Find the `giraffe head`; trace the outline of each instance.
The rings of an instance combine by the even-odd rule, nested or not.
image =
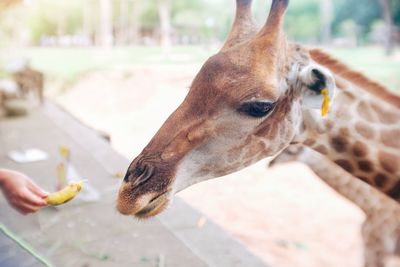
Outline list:
[[[184,101],[167,120],[137,158],[130,165],[119,191],[117,207],[121,213],[143,218],[158,214],[168,205],[174,193],[201,181],[229,174],[250,165],[263,158],[274,155],[290,144],[301,129],[304,107],[319,108],[322,102],[321,89],[326,86],[330,87],[332,78],[329,72],[311,61],[307,50],[298,45],[287,45],[282,29],[284,15],[289,0],[273,0],[270,13],[264,26],[257,33],[251,15],[251,0],[236,0],[237,9],[234,24],[226,42],[220,52],[208,59],[192,83],[190,91]]]

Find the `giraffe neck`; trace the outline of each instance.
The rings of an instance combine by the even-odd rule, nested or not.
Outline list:
[[[319,153],[311,149],[300,147],[295,147],[297,151],[295,156],[290,154],[290,151],[286,150],[281,155],[274,159],[275,163],[284,162],[288,161],[285,157],[289,157],[289,161],[293,159],[304,163],[321,179],[328,185],[344,197],[354,203],[364,211],[368,215],[373,210],[377,211],[385,207],[386,209],[389,205],[397,207],[396,208],[398,216],[400,216],[398,203],[388,198],[383,194],[367,184],[356,179],[350,174]]]
[[[318,124],[323,126],[316,129],[315,125],[310,125],[305,118],[306,129],[301,142],[305,145],[319,152],[354,176],[364,181],[398,201],[400,200],[400,109],[359,87],[349,81],[337,76],[336,80],[337,92],[329,115]]]

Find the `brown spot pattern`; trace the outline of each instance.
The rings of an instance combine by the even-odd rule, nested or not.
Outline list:
[[[259,142],[255,142],[246,153],[245,158],[250,158],[257,155],[257,153],[262,153],[266,148],[265,143],[261,141],[257,141]]]
[[[394,112],[384,110],[383,108],[375,104],[373,104],[371,105],[373,109],[378,116],[379,120],[383,123],[388,124],[392,124],[397,122],[400,120],[399,115]]]
[[[352,151],[354,156],[361,158],[365,157],[368,153],[368,147],[363,143],[359,141],[356,141],[353,146]]]
[[[373,169],[373,165],[370,161],[366,160],[362,160],[358,162],[358,167],[361,171],[366,172],[371,172]]]
[[[334,162],[350,173],[352,173],[354,170],[354,168],[351,162],[347,160],[341,159],[337,160]]]
[[[368,121],[376,121],[375,117],[370,107],[367,103],[363,102],[362,102],[358,105],[357,110],[358,114],[364,119]]]
[[[336,78],[335,81],[337,89],[338,88],[346,88],[347,86],[347,82],[346,84],[345,80]],[[352,93],[345,91],[344,90],[344,94],[348,95],[350,97],[354,98],[354,95]]]
[[[397,181],[393,187],[389,190],[387,194],[392,197],[392,198],[397,199],[400,197],[400,181]]]
[[[355,127],[357,132],[362,136],[368,139],[373,139],[375,135],[374,130],[368,125],[366,123],[358,122]]]
[[[339,130],[339,134],[343,137],[348,137],[350,136],[350,132],[348,128],[340,128]]]
[[[390,153],[384,152],[380,152],[378,155],[379,162],[383,169],[390,173],[392,173],[396,172],[399,168],[400,160],[394,155]]]
[[[315,150],[322,154],[327,155],[328,153],[328,149],[323,145],[317,145],[319,146],[315,147]]]
[[[338,95],[338,100],[340,100],[340,103],[347,102],[347,103],[352,102],[354,101],[355,97],[351,92],[346,91],[342,91],[342,93]],[[342,87],[339,88],[347,87],[344,84]]]
[[[350,121],[352,118],[351,113],[346,109],[337,109],[335,115],[336,117],[342,119],[340,120]],[[341,101],[340,103],[342,103]],[[338,101],[339,103],[339,100]]]
[[[311,146],[315,144],[316,142],[316,140],[314,139],[307,139],[304,143],[304,145],[309,146]]]
[[[358,178],[364,182],[370,184],[370,182],[367,177],[361,176],[357,176],[357,178]]]
[[[388,177],[385,175],[381,173],[378,173],[378,174],[374,176],[374,181],[377,186],[381,188],[385,186],[388,180]]]
[[[340,153],[345,152],[347,150],[348,142],[346,139],[340,136],[336,136],[331,139],[331,144],[336,151]]]
[[[400,148],[400,129],[395,129],[393,130],[385,130],[381,131],[381,140],[383,144],[389,146],[389,147]]]
[[[307,126],[304,121],[303,121],[301,125],[301,129],[300,130],[301,132],[305,132],[307,130]]]

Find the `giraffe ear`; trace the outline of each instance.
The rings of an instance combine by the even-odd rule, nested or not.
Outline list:
[[[326,112],[329,111],[329,106],[332,102],[335,92],[336,88],[334,78],[331,72],[326,68],[320,65],[315,64],[311,64],[303,69],[300,73],[300,79],[302,83],[303,103],[304,107],[310,109],[317,109],[321,110],[324,116],[324,108]]]

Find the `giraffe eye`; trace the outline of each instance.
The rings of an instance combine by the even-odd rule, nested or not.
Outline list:
[[[261,118],[267,115],[274,109],[275,103],[269,102],[256,101],[254,102],[246,102],[241,105],[237,110],[239,113],[242,113],[255,118]]]

